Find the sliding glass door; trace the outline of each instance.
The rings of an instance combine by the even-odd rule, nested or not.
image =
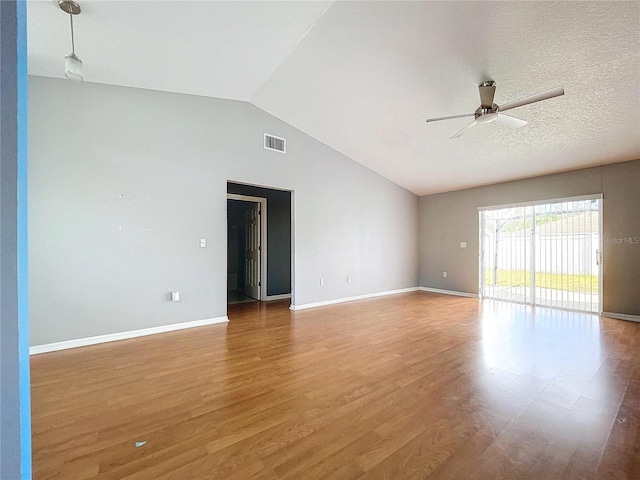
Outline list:
[[[523,303],[530,303],[531,299],[530,285],[531,273],[531,250],[530,231],[531,207],[525,206],[481,211],[481,225],[483,253],[481,288],[483,297]]]
[[[480,209],[480,289],[482,297],[515,302],[589,312],[600,312],[601,272],[601,196],[496,208]]]

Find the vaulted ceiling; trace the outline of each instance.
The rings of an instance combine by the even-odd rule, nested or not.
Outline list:
[[[640,2],[350,2],[99,1],[79,0],[83,13],[75,19],[76,52],[83,61],[85,81],[248,101],[417,194],[428,194],[585,167],[640,158]],[[28,2],[29,74],[63,78],[64,57],[70,50],[69,20],[54,0]],[[509,111],[529,124],[514,130],[495,122],[477,126],[458,139],[448,138],[472,120],[465,118],[425,124],[426,118],[474,112],[479,105],[478,84],[489,79],[497,83],[495,102],[501,104],[563,84],[566,95]]]

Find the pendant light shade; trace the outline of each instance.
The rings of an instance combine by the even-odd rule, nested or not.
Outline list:
[[[69,14],[70,20],[72,53],[65,56],[65,77],[71,80],[78,81],[82,81],[83,77],[82,62],[75,53],[75,47],[73,23],[73,15],[79,15],[81,11],[80,7],[74,0],[59,0],[58,4],[61,10]]]
[[[65,56],[65,77],[71,80],[79,81],[83,81],[82,70],[82,61],[73,53],[68,54],[70,55]]]

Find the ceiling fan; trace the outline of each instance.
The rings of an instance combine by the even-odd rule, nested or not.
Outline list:
[[[495,81],[486,81],[479,85],[479,90],[481,101],[481,105],[474,113],[428,119],[426,122],[432,122],[457,118],[474,116],[476,118],[472,122],[449,138],[458,138],[477,124],[489,123],[495,121],[512,128],[520,128],[529,122],[507,115],[502,112],[518,107],[560,96],[564,95],[564,88],[561,86],[516,100],[499,106],[493,102],[496,86]]]

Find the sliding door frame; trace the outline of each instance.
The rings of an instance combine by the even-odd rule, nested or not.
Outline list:
[[[531,277],[530,298],[522,302],[513,302],[537,306],[536,288],[536,256],[537,246],[535,242],[536,237],[535,206],[542,205],[575,202],[589,200],[599,200],[598,217],[598,248],[597,252],[598,280],[598,300],[597,311],[593,314],[601,314],[603,310],[603,277],[604,267],[603,246],[604,242],[603,233],[603,211],[604,201],[603,194],[591,194],[579,196],[548,199],[528,202],[494,205],[478,207],[479,223],[479,274],[478,278],[479,284],[479,293],[481,298],[486,298],[484,273],[485,237],[485,211],[524,207],[531,207],[531,228],[529,232],[530,258],[528,267]],[[570,309],[558,307],[552,307],[566,310]]]

